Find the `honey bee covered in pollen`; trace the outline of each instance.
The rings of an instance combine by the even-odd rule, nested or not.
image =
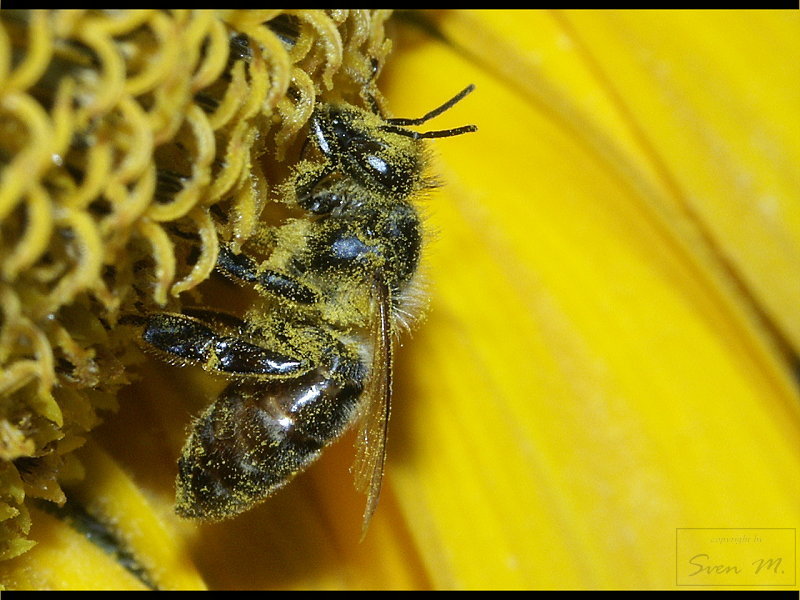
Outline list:
[[[419,119],[384,118],[376,108],[368,110],[345,103],[319,103],[312,116],[302,158],[282,188],[283,201],[298,214],[268,229],[269,251],[263,261],[221,245],[216,266],[217,271],[258,291],[258,300],[241,317],[205,308],[188,308],[179,313],[154,313],[136,319],[144,346],[175,365],[199,365],[230,383],[194,423],[179,461],[176,511],[183,517],[216,520],[235,516],[268,497],[314,461],[325,447],[358,423],[357,452],[354,473],[357,487],[368,495],[363,528],[375,510],[383,476],[392,385],[393,339],[414,295],[423,241],[421,218],[413,203],[417,194],[433,184],[425,174],[425,139],[453,136],[477,130],[474,125],[424,132],[409,129],[440,115],[473,90],[473,85]]]

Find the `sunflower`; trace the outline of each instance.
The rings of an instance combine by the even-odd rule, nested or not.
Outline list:
[[[800,333],[800,232],[799,15],[780,11],[452,11],[389,12],[381,11],[230,11],[8,12],[0,13],[0,244],[2,315],[0,322],[0,526],[0,580],[8,589],[627,589],[696,586],[797,586],[793,532],[800,522],[800,397],[796,375]],[[124,312],[180,307],[181,298],[199,298],[213,268],[219,239],[242,244],[252,235],[276,179],[296,156],[315,97],[324,92],[364,103],[371,94],[397,116],[420,117],[471,82],[477,91],[435,120],[437,129],[475,123],[479,133],[432,142],[431,174],[443,184],[419,201],[431,234],[424,266],[430,302],[426,317],[397,350],[388,465],[380,504],[364,540],[359,542],[363,499],[351,485],[352,437],[337,443],[309,470],[262,505],[230,521],[197,524],[173,516],[175,463],[192,416],[211,400],[225,382],[141,356],[127,328],[114,326]]]

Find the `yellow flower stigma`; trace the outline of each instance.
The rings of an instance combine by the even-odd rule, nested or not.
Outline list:
[[[800,524],[800,396],[797,359],[800,348],[800,121],[800,14],[786,11],[690,11],[2,10],[0,14],[0,581],[4,589],[770,589],[798,589],[795,532]],[[268,243],[261,223],[285,217],[282,182],[310,152],[308,123],[320,103],[342,101],[392,117],[420,118],[470,83],[476,91],[420,129],[441,131],[475,123],[478,133],[424,142],[431,151],[426,174],[440,185],[414,199],[425,219],[426,316],[395,344],[392,415],[381,501],[362,542],[363,497],[352,485],[353,434],[328,448],[315,465],[269,499],[230,521],[183,520],[174,513],[176,464],[192,421],[224,390],[226,378],[143,354],[129,321],[154,312],[179,313],[192,305],[246,310],[250,297],[213,276],[221,249]]]

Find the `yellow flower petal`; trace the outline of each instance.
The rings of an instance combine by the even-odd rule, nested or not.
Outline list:
[[[203,589],[204,583],[187,553],[184,539],[169,521],[174,520],[170,506],[165,504],[161,510],[167,517],[160,517],[154,505],[144,497],[137,486],[110,457],[91,444],[78,452],[82,467],[85,471],[79,482],[66,486],[70,504],[65,506],[61,519],[37,509],[32,510],[33,526],[30,535],[37,542],[32,550],[14,559],[0,563],[0,581],[12,589],[145,589],[152,587],[160,589]],[[104,526],[112,543],[99,541],[96,525]],[[84,526],[85,514],[92,519],[92,527]],[[74,516],[72,507],[80,507],[81,514]],[[103,544],[110,547],[103,551]]]
[[[32,510],[33,527],[29,535],[38,542],[31,550],[13,560],[0,563],[0,579],[7,588],[18,590],[144,590],[148,587],[118,562],[84,535],[62,521],[42,511]]]
[[[507,85],[551,111],[609,163],[628,177],[627,184],[656,195],[642,201],[661,203],[650,210],[665,211],[672,209],[692,220],[693,233],[711,247],[708,251],[695,244],[696,260],[705,252],[719,253],[718,261],[746,286],[768,318],[794,348],[800,347],[800,329],[794,315],[800,292],[800,209],[794,201],[800,190],[794,166],[799,158],[796,81],[800,78],[800,67],[786,57],[800,55],[800,42],[795,34],[800,18],[796,13],[767,11],[698,13],[692,11],[550,12],[491,11],[475,13],[454,10],[440,25],[472,57],[472,61],[503,77]]]
[[[465,113],[482,128],[477,135],[437,144],[445,190],[430,201],[431,222],[440,233],[431,252],[434,287],[431,317],[407,349],[406,396],[413,405],[394,421],[415,434],[405,460],[393,463],[392,478],[435,587],[660,588],[675,584],[675,531],[683,527],[796,527],[799,520],[797,471],[800,464],[798,397],[789,369],[748,304],[692,226],[677,210],[673,190],[661,180],[663,168],[636,136],[615,136],[621,124],[635,131],[630,112],[600,100],[597,117],[580,104],[614,93],[603,78],[587,81],[592,72],[575,53],[563,14],[543,29],[535,26],[548,15],[483,13],[477,14],[445,13],[439,23],[461,46],[462,56],[437,43],[416,39],[396,52],[388,94],[398,115],[417,115],[466,82],[477,83],[478,91],[436,127],[463,122]],[[763,252],[773,257],[773,277],[791,280],[798,265],[781,254],[785,246],[764,238]],[[650,46],[656,16],[625,17],[645,53]],[[572,58],[535,70],[525,59],[554,53],[554,36]],[[682,40],[683,30],[702,24],[682,18],[658,39]],[[671,150],[682,129],[654,134],[652,144]],[[765,86],[772,84],[768,62],[755,76]],[[775,131],[789,115],[764,115]],[[715,144],[735,146],[737,139],[721,131]],[[770,39],[748,37],[751,43],[766,54]],[[718,37],[733,34],[730,22],[716,23]],[[612,53],[617,46],[589,47],[589,54]],[[661,68],[687,69],[664,55]],[[643,75],[623,89],[643,87],[650,81]],[[543,32],[540,54],[530,52]],[[675,109],[694,110],[690,98]],[[702,53],[697,44],[683,53]],[[580,68],[561,72],[571,62]]]
[[[77,502],[99,521],[115,525],[114,536],[133,557],[157,589],[203,589],[204,583],[188,555],[185,541],[179,536],[179,530],[169,522],[173,519],[169,505],[161,507],[161,513],[169,516],[159,516],[158,505],[146,498],[137,486],[106,453],[90,445],[79,450],[79,457],[87,472],[86,477],[79,483],[69,487],[69,498]]]

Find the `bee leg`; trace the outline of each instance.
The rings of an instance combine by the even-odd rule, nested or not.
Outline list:
[[[360,360],[338,341],[330,350],[334,357],[301,376],[280,380],[245,379],[232,382],[217,399],[195,422],[179,461],[176,510],[180,516],[189,518],[218,519],[228,518],[246,510],[283,486],[318,457],[323,448],[342,435],[357,417],[359,398],[364,388],[365,370]]]
[[[172,363],[201,365],[208,371],[220,374],[246,376],[286,376],[299,375],[308,371],[312,366],[307,360],[294,357],[252,343],[236,335],[221,334],[197,317],[171,313],[155,313],[143,318],[141,337],[147,348],[155,350]]]
[[[238,282],[254,284],[259,293],[270,293],[285,297],[300,304],[313,304],[318,300],[317,295],[313,290],[289,276],[269,269],[260,269],[254,260],[244,254],[234,254],[226,245],[220,247],[216,268],[219,271]]]

